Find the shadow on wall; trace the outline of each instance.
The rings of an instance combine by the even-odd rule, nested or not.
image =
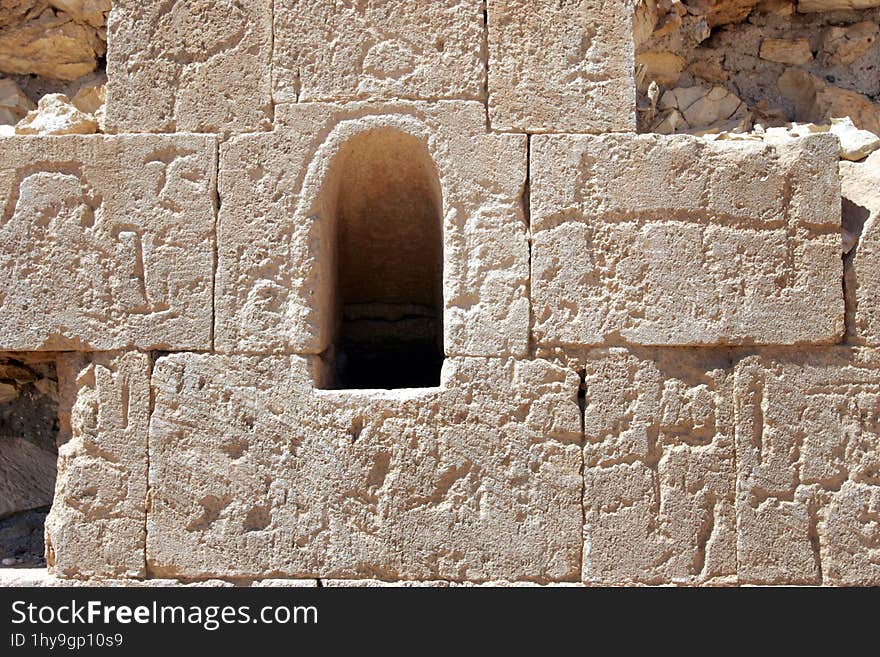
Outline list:
[[[424,144],[415,137],[388,127],[360,133],[347,141],[335,157],[318,201],[322,215],[331,219],[333,300],[335,323],[333,346],[326,355],[327,379],[321,387],[328,389],[352,389],[438,387],[443,359],[443,290],[442,197],[436,168]]]

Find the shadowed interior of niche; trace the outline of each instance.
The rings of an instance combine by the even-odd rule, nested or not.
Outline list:
[[[328,355],[331,379],[325,388],[350,389],[433,387],[439,385],[443,356],[443,307],[442,284],[443,258],[440,185],[434,164],[425,146],[417,138],[394,129],[380,128],[361,133],[348,140],[337,155],[331,171],[333,195],[325,201],[325,211],[332,212],[335,228],[334,277],[335,343]]]

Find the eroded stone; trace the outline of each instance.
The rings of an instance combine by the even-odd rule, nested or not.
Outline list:
[[[596,0],[579,0],[573,3],[535,3],[528,0],[489,0],[487,4],[488,15],[489,81],[489,115],[493,128],[534,133],[635,131],[635,101],[633,25],[633,7],[623,0],[600,2]]]
[[[585,390],[584,495],[585,518],[583,576],[585,582],[608,584],[720,583],[734,581],[736,570],[734,491],[735,465],[732,367],[726,353],[697,350],[652,350],[632,351],[616,348],[586,352],[581,358]]]
[[[60,448],[55,499],[47,521],[47,562],[52,572],[60,577],[80,578],[144,577],[146,573],[144,558],[147,475],[147,435],[150,406],[150,356],[139,353],[120,354],[66,354],[59,357],[59,377],[71,381],[75,390],[70,415],[72,433],[69,441]]]
[[[238,132],[260,130],[272,121],[270,78],[272,0],[197,0],[170,3],[114,0],[108,31],[106,130],[110,132]]]
[[[69,350],[112,350],[126,347],[200,349],[211,345],[215,161],[215,139],[207,136],[158,137],[154,136],[85,137],[68,135],[63,137],[17,137],[2,139],[0,171],[0,349],[36,351]]]
[[[471,358],[447,358],[441,388],[384,392],[316,391],[313,386],[320,364],[316,357],[278,356],[259,357],[181,354],[158,359],[153,372],[155,402],[150,431],[151,511],[147,517],[149,570],[157,577],[258,577],[262,576],[403,579],[487,580],[491,579],[578,580],[580,560],[580,417],[576,399],[579,380],[574,372],[542,361]]]
[[[833,348],[826,351],[791,351],[755,356],[741,361],[736,370],[738,491],[737,495],[739,580],[744,583],[866,585],[880,585],[880,393],[880,354],[870,349]]]
[[[357,98],[458,99],[482,98],[485,75],[483,60],[483,2],[479,0],[435,0],[429,3],[414,4],[405,0],[371,0],[354,4],[320,0],[305,2],[297,0],[279,0],[274,9],[274,97],[277,102],[304,102],[349,100]]]
[[[659,345],[689,345],[834,343],[843,332],[843,297],[841,287],[839,185],[837,177],[838,141],[831,135],[817,135],[773,144],[750,141],[710,142],[687,136],[539,136],[532,138],[531,191],[533,333],[539,344],[592,345],[615,341]]]

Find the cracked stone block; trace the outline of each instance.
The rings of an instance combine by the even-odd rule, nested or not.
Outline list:
[[[485,64],[483,1],[479,0],[433,0],[429,3],[412,3],[405,0],[368,0],[344,4],[333,0],[280,0],[275,3],[274,22],[273,88],[275,102],[306,102],[348,100],[359,98],[456,99],[479,99],[484,96]]]
[[[736,576],[734,489],[735,465],[732,368],[726,353],[697,350],[628,350],[613,348],[585,352],[580,361],[584,372],[585,407],[584,470],[584,538],[583,581],[604,584],[730,583]]]
[[[336,310],[335,271],[336,226],[354,186],[358,197],[382,199],[386,192],[382,173],[418,163],[426,190],[413,187],[413,212],[426,210],[420,206],[429,198],[442,228],[442,284],[445,355],[522,356],[527,352],[529,315],[529,247],[521,200],[526,178],[526,136],[487,133],[483,106],[475,102],[446,101],[438,103],[348,104],[288,104],[277,106],[278,125],[273,133],[238,136],[221,147],[220,200],[216,289],[216,344],[218,351],[322,353],[332,344]],[[375,182],[362,183],[343,177],[347,164],[405,140],[405,154],[378,167]],[[381,206],[369,220],[372,240],[389,241]],[[402,242],[388,252],[388,261],[413,248]],[[403,205],[410,191],[403,187]]]
[[[862,162],[841,161],[839,165],[842,191],[842,216],[844,239],[848,342],[880,346],[880,269],[876,264],[880,258],[880,158],[879,150]]]
[[[0,349],[25,351],[116,350],[134,347],[145,349],[207,349],[211,345],[215,163],[216,143],[212,136],[114,136],[8,137],[0,141]]]
[[[542,361],[477,358],[447,358],[439,389],[343,392],[314,390],[313,380],[321,364],[317,357],[176,354],[158,359],[152,375],[155,403],[150,429],[151,509],[147,519],[147,556],[150,572],[156,577],[301,577],[474,580],[511,579],[576,581],[579,577],[581,541],[580,413],[577,403],[578,378],[573,371]]]
[[[743,359],[736,368],[737,431],[737,495],[739,580],[744,583],[785,584],[880,585],[880,353],[873,349],[840,347],[819,351],[776,351]]]
[[[271,78],[272,0],[192,0],[170,3],[158,0],[114,0],[108,26],[106,132],[242,132],[266,129],[272,122]]]
[[[837,140],[831,135],[817,135],[780,142],[711,142],[688,136],[627,135],[537,136],[532,139],[531,192],[533,334],[539,345],[597,345],[616,342],[669,346],[823,343],[836,343],[844,331]]]
[[[527,0],[488,0],[488,66],[489,115],[493,129],[534,133],[551,132],[634,132],[636,128],[636,96],[634,70],[633,7],[626,1],[575,0],[556,3]]]
[[[145,577],[145,539],[147,476],[147,436],[150,408],[150,358],[147,354],[131,353],[72,354],[59,355],[59,378],[70,385],[70,440],[60,447],[55,499],[46,522],[48,564],[52,574],[64,578]]]

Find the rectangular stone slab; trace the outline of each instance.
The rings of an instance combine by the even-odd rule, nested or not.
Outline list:
[[[474,358],[446,359],[441,388],[391,391],[316,391],[311,382],[320,363],[316,357],[176,354],[158,359],[152,375],[155,403],[150,429],[150,510],[147,517],[148,569],[154,577],[304,577],[478,580],[507,579],[576,581],[579,577],[581,542],[580,416],[577,401],[578,378],[574,372],[542,361]]]
[[[132,352],[123,354],[66,354],[59,356],[59,380],[73,391],[66,401],[70,415],[71,437],[60,449],[55,497],[47,522],[47,562],[51,572],[61,578],[84,578],[145,577],[145,527],[147,484],[147,436],[150,408],[150,357],[146,354]]]
[[[736,569],[734,490],[735,473],[733,377],[730,357],[723,351],[612,348],[586,351],[579,359],[584,375],[585,416],[584,461],[584,510],[585,514],[583,574],[584,582],[610,585],[633,584],[686,584],[729,583],[735,581]]]
[[[633,25],[633,8],[624,0],[576,0],[565,2],[536,2],[532,0],[488,0],[489,114],[493,129],[534,133],[555,132],[632,132],[636,130]]]
[[[418,140],[418,151],[412,157],[425,156],[438,179],[443,237],[444,348],[447,356],[524,356],[528,345],[529,301],[528,236],[521,200],[526,180],[526,139],[523,135],[495,134],[486,130],[484,106],[475,102],[445,101],[437,103],[410,103],[284,104],[277,107],[278,125],[273,133],[239,136],[225,143],[221,149],[220,200],[216,294],[216,347],[221,352],[279,352],[321,354],[330,346],[333,331],[334,221],[334,190],[346,183],[333,175],[342,153],[357,136],[372,132],[390,131]]]
[[[106,130],[113,133],[136,132],[242,132],[266,129],[272,122],[271,76],[272,28],[272,0],[196,0],[167,3],[161,0],[114,0],[108,26]]]
[[[354,3],[341,3],[334,0],[277,0],[274,10],[274,40],[273,73],[274,100],[279,103],[350,100],[359,98],[454,99],[479,99],[484,97],[485,70],[483,0],[433,0],[416,4],[408,0],[367,0]]]
[[[736,370],[738,492],[737,497],[739,578],[742,583],[769,584],[821,584],[861,586],[880,586],[880,352],[874,349],[837,347],[824,350],[776,350],[742,360]]]
[[[211,347],[213,254],[216,170],[216,142],[211,136],[99,136],[13,137],[0,139],[0,338],[0,350],[43,351],[145,349],[206,349]]]
[[[711,143],[691,136],[623,135],[591,136],[533,136],[531,167],[532,288],[533,334],[539,345],[590,345],[620,342],[645,345],[703,345],[835,343],[844,331],[837,143],[832,135],[817,135],[774,144],[760,141]]]

